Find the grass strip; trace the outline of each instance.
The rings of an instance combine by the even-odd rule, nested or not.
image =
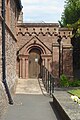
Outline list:
[[[80,97],[80,89],[76,89],[78,90],[69,90],[68,93],[72,95],[76,95],[79,99]]]

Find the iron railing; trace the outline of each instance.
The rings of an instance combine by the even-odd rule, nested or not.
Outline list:
[[[41,74],[43,83],[45,88],[47,92],[48,93],[50,94],[48,95],[52,95],[54,92],[54,77],[53,76],[44,65],[43,67],[42,65],[41,70]]]

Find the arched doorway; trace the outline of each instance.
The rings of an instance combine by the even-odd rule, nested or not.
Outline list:
[[[32,48],[29,53],[29,59],[28,70],[29,78],[36,78],[40,77],[41,65],[42,61],[41,57],[41,53],[39,49],[37,48]]]

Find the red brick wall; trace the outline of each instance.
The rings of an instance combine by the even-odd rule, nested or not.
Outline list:
[[[59,34],[62,38],[60,52],[61,50],[61,57],[62,57],[62,54],[63,56],[63,58],[62,58],[60,58],[61,64],[61,73],[62,75],[62,71],[63,69],[63,73],[71,76],[74,74],[71,71],[73,71],[72,61],[73,57],[72,59],[72,54],[70,50],[72,45],[71,44],[70,36],[72,33],[72,31],[66,28],[62,29],[64,28],[59,28],[58,24],[47,24],[43,23],[39,24],[32,23],[32,24],[27,23],[23,24],[25,23],[21,24],[18,24],[17,31],[17,40],[18,38],[17,47],[17,51],[30,41],[35,36],[41,41],[44,43],[44,48],[45,50],[45,45],[52,51],[52,44],[53,44],[53,64],[52,61],[52,57],[49,58],[48,57],[48,49],[46,49],[46,52],[45,57],[46,55],[45,62],[46,60],[46,59],[50,59],[50,60],[49,64],[47,60],[46,67],[47,66],[51,68],[48,70],[54,73],[52,74],[56,77],[59,77],[59,45],[57,41],[58,39]],[[71,46],[69,47],[63,51],[63,53],[62,52],[62,45],[65,46]],[[63,64],[65,65],[62,65],[62,60],[63,60]],[[52,53],[51,51],[51,57],[52,55]],[[69,68],[67,66],[66,65],[70,66],[69,67]],[[67,70],[70,69],[70,71],[69,71]],[[22,52],[21,54],[23,54]],[[68,54],[69,52],[69,56]],[[66,56],[66,60],[65,58]]]

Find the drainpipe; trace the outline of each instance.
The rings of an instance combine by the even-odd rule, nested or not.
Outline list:
[[[10,92],[7,84],[6,77],[6,59],[5,46],[5,0],[2,0],[2,19],[3,17],[2,24],[2,81],[4,85],[6,93],[8,98],[9,104],[13,104],[13,100],[12,100]]]

